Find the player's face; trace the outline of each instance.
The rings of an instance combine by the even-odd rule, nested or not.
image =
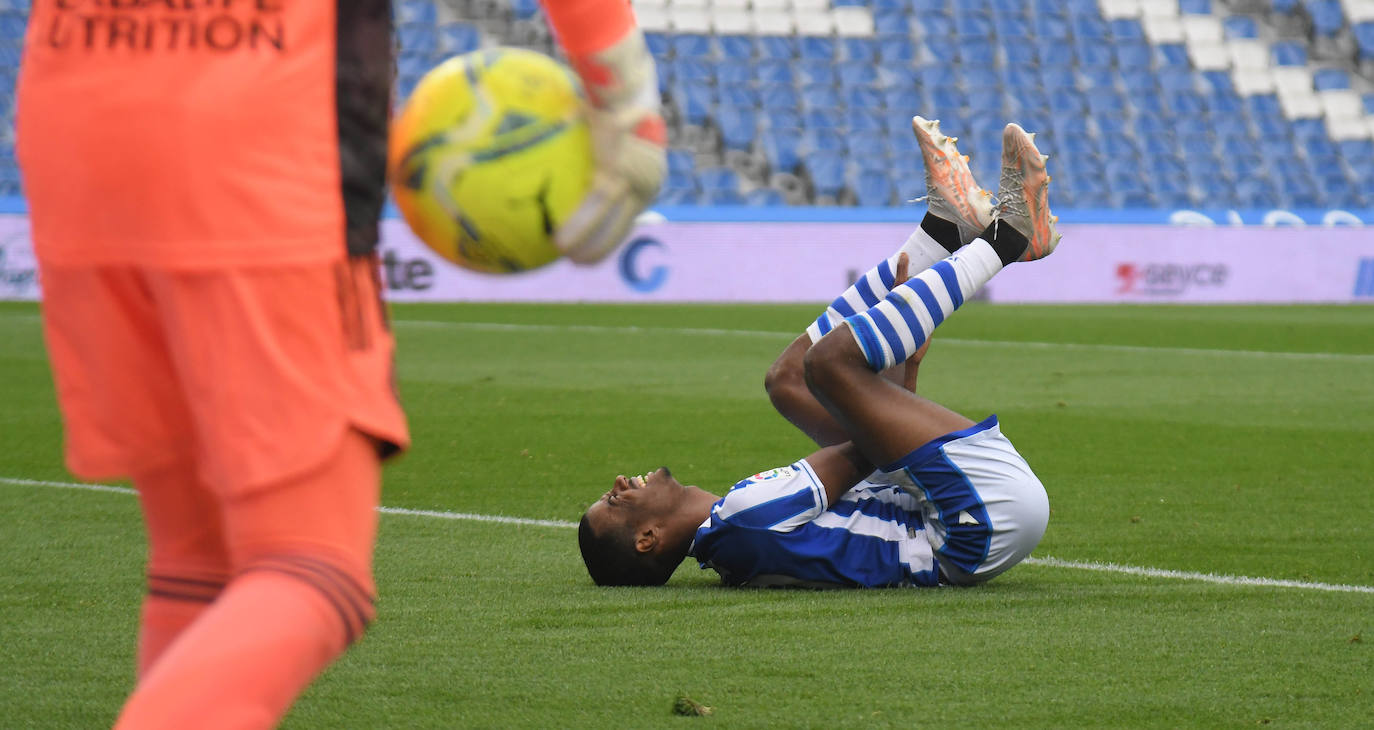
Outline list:
[[[678,505],[686,488],[675,479],[666,466],[640,476],[627,477],[621,474],[616,477],[610,490],[601,496],[587,511],[587,517],[596,532],[622,525],[637,526],[642,519],[659,517],[671,513]]]

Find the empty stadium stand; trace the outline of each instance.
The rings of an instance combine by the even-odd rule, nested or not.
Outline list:
[[[940,119],[944,130],[959,137],[979,179],[996,188],[1001,127],[1010,119],[1039,134],[1037,141],[1051,156],[1055,201],[1063,208],[1362,208],[1374,205],[1374,0],[633,0],[657,64],[670,134],[669,173],[659,202],[666,204],[895,206],[923,194],[921,163],[908,124],[913,113]],[[396,4],[399,98],[404,98],[427,69],[449,56],[493,44],[519,45],[557,53],[536,0],[399,0]],[[13,156],[13,92],[29,0],[0,0],[0,196],[21,193]]]

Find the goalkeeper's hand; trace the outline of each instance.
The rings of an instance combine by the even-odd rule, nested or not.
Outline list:
[[[625,38],[603,51],[571,60],[586,86],[589,103],[588,118],[596,161],[591,187],[585,199],[554,232],[554,243],[566,257],[578,264],[593,264],[605,258],[626,238],[637,216],[655,199],[666,173],[666,129],[660,110],[656,70],[640,30],[634,29]]]

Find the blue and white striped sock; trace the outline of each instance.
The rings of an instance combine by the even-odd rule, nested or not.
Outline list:
[[[884,298],[866,311],[846,318],[855,339],[860,346],[870,367],[875,371],[881,371],[904,361],[925,343],[934,329],[1004,267],[1003,259],[990,243],[979,238],[890,291]]]
[[[883,299],[891,291],[900,254],[905,252],[908,256],[908,276],[914,276],[947,257],[952,252],[934,238],[922,227],[918,227],[898,251],[862,276],[830,305],[806,330],[813,344],[847,318],[871,308]]]

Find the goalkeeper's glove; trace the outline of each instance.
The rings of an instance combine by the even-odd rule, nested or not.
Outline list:
[[[566,257],[578,264],[594,264],[609,255],[627,236],[637,216],[655,199],[666,173],[666,127],[661,114],[655,65],[640,30],[635,27],[622,39],[603,51],[571,59],[585,86],[589,101],[588,118],[596,160],[591,188],[581,204],[554,232],[555,244]]]

